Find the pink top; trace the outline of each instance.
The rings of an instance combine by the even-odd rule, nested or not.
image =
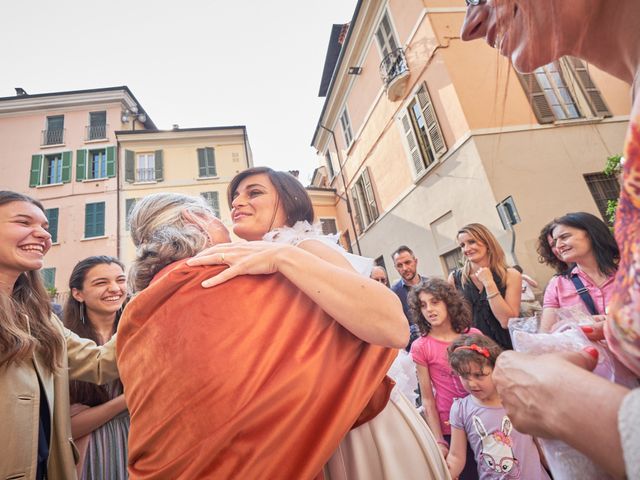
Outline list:
[[[428,335],[421,337],[414,341],[411,347],[411,354],[414,362],[427,368],[431,379],[436,406],[440,420],[440,424],[443,435],[451,435],[451,430],[449,420],[451,407],[454,399],[467,397],[468,393],[463,387],[458,376],[454,374],[448,362],[447,349],[451,342],[441,341]],[[467,334],[478,334],[483,335],[481,331],[472,327]]]
[[[546,288],[544,298],[543,307],[556,308],[577,306],[588,312],[587,308],[583,301],[578,294],[574,284],[571,279],[563,275],[557,275],[552,278]],[[596,286],[590,278],[576,266],[572,269],[571,274],[576,273],[589,293],[599,314],[605,314],[613,292],[614,286],[614,275],[610,276],[601,287]]]

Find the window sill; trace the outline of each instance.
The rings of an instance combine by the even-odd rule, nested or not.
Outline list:
[[[594,124],[602,121],[607,117],[599,116],[594,117],[584,117],[572,119],[559,120],[555,120],[552,124],[557,126],[574,125],[579,125]]]
[[[220,176],[216,176],[218,175],[214,176],[198,177],[196,177],[197,182],[198,181],[215,180],[221,179],[220,178]]]
[[[80,181],[83,183],[87,183],[103,181],[108,180],[113,177],[101,177],[100,178],[88,179],[84,179]]]
[[[91,144],[108,142],[109,141],[108,137],[104,137],[104,138],[91,139],[87,139],[83,142],[86,144]]]
[[[65,184],[65,182],[60,182],[62,183],[44,184],[36,185],[35,188],[44,188],[61,186]]]
[[[434,169],[439,163],[440,159],[436,159],[421,172],[415,176],[414,181],[414,183],[418,183]]]
[[[54,246],[58,246],[62,244],[58,241],[55,242],[52,242],[51,246],[53,247]]]
[[[40,148],[43,149],[50,149],[54,148],[65,147],[65,143],[60,143],[62,144],[51,144],[41,145]]]
[[[133,183],[134,185],[138,185],[155,184],[159,182],[156,180],[150,180],[148,181],[134,181]]]
[[[80,239],[81,242],[88,241],[105,239],[109,238],[108,236],[104,235],[100,236],[90,237],[87,237]]]

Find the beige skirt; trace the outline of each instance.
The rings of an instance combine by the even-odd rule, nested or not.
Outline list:
[[[387,405],[374,419],[350,431],[342,441],[338,448],[324,468],[324,480],[447,480],[451,478],[444,459],[432,434],[426,423],[409,401],[395,388]]]

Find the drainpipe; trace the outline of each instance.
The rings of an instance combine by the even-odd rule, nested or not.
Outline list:
[[[353,229],[358,255],[362,255],[357,232],[354,221],[353,216],[351,205],[348,194],[347,184],[344,175],[344,171],[340,151],[338,147],[334,131],[328,128],[321,124],[318,124],[319,127],[331,134],[336,152],[337,153],[340,171],[340,175],[342,179],[344,191],[344,194],[347,210],[352,228]]]

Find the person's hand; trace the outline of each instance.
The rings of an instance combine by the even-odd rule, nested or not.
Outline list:
[[[218,285],[239,275],[249,275],[270,274],[278,271],[279,255],[288,249],[295,248],[289,245],[260,241],[220,244],[204,250],[186,262],[190,266],[213,265],[228,265],[229,268],[202,282],[202,286],[206,288]]]
[[[444,458],[446,459],[449,452],[449,450],[448,446],[443,443],[439,442],[438,441],[438,446]]]
[[[490,286],[494,283],[493,276],[490,268],[482,267],[477,270],[475,274],[477,278],[484,286],[486,288]]]
[[[597,364],[598,352],[595,347],[587,347],[580,352],[568,352],[537,355],[533,355],[512,351],[503,352],[498,358],[493,373],[493,379],[507,414],[518,431],[535,436],[553,437],[556,427],[553,415],[549,411],[549,401],[559,389],[563,389],[563,379],[574,374],[578,368],[593,370]]]
[[[595,342],[599,341],[604,340],[604,325],[607,318],[606,315],[595,315],[591,317],[597,323],[588,325],[581,325],[580,328],[584,332],[588,339]]]

